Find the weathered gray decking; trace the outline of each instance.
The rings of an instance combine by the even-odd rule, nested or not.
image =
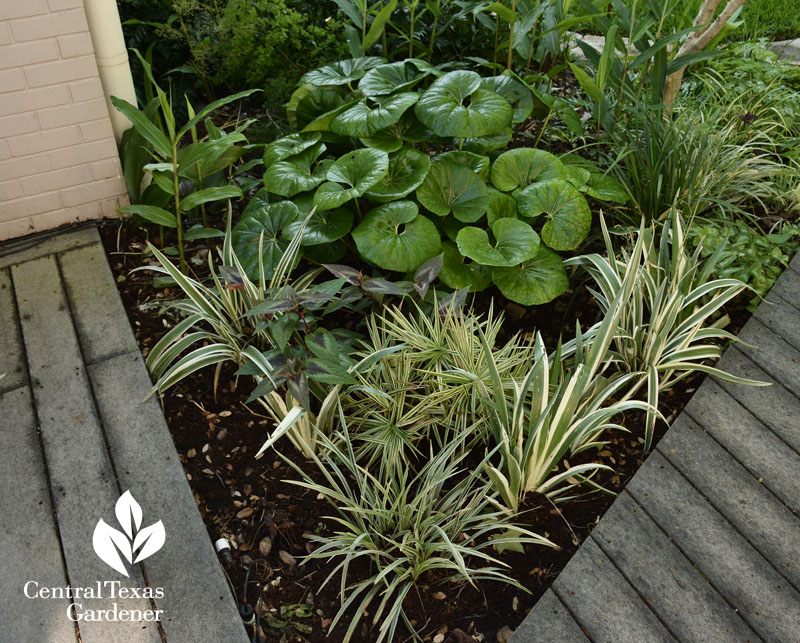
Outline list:
[[[85,643],[198,642],[236,643],[248,640],[156,399],[142,403],[151,383],[137,347],[95,227],[52,238],[23,251],[0,254],[0,556],[3,562],[0,596],[3,629],[0,640],[12,643],[81,641]],[[121,493],[129,489],[143,509],[142,528],[161,519],[167,535],[163,548],[134,569],[129,580],[106,565],[93,553],[92,534],[100,518],[117,527],[114,506]],[[121,581],[123,586],[163,588],[163,599],[116,599],[120,609],[164,609],[161,625],[141,622],[72,622],[67,615],[70,602],[82,603],[82,610],[111,609],[114,599],[26,599],[24,585],[33,580],[41,587],[88,587],[104,581]]]
[[[658,446],[511,639],[515,643],[645,643],[667,641],[707,643],[752,642],[797,643],[800,639],[800,353],[800,259],[798,255],[740,334],[742,342],[728,349],[718,366],[738,375],[773,383],[769,388],[748,387],[707,379]]]

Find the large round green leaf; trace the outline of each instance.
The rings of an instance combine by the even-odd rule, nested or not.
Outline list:
[[[433,72],[434,68],[427,62],[417,59],[407,59],[400,62],[381,65],[369,70],[359,82],[358,88],[365,96],[372,97],[392,94],[398,91],[407,91],[424,78]]]
[[[285,160],[274,162],[266,169],[263,179],[264,184],[269,192],[286,197],[291,197],[301,192],[313,189],[325,180],[325,164],[319,164],[315,162],[326,149],[324,143],[318,142],[292,157]]]
[[[497,267],[492,269],[492,279],[506,298],[523,305],[538,305],[546,303],[568,290],[568,279],[560,256],[544,246],[540,246],[536,256],[516,266],[510,267]]]
[[[289,200],[275,203],[266,204],[250,212],[247,216],[243,216],[232,229],[232,242],[233,248],[245,271],[252,280],[259,279],[259,255],[262,259],[265,277],[270,278],[273,274],[275,268],[289,243],[281,234],[284,228],[297,219],[299,212],[297,206]]]
[[[314,246],[333,242],[345,236],[353,226],[353,214],[345,208],[330,210],[316,210],[305,224],[302,241],[302,246]],[[299,218],[288,224],[283,230],[284,235],[290,239],[296,235],[303,224],[303,219]]]
[[[365,191],[373,187],[387,174],[389,162],[387,152],[367,148],[354,150],[337,159],[328,170],[326,176],[327,182],[320,186],[314,196],[314,205],[323,210],[337,208],[352,199],[362,196]]]
[[[433,134],[425,126],[421,124],[412,111],[406,111],[397,123],[393,124],[369,137],[362,137],[361,141],[365,146],[389,152],[395,152],[402,148],[406,142],[421,142],[429,140]]]
[[[494,222],[492,229],[495,242],[491,241],[488,233],[485,229],[471,226],[463,229],[459,232],[457,239],[458,248],[462,255],[466,256],[482,265],[493,266],[513,266],[533,257],[536,253],[540,243],[538,234],[527,224],[517,219],[501,218]]]
[[[287,115],[290,127],[294,130],[301,130],[321,116],[345,105],[347,101],[343,95],[343,90],[339,88],[320,87],[313,85],[303,85],[294,91],[287,106]]]
[[[566,172],[560,161],[553,155],[545,151],[533,148],[517,148],[503,153],[494,162],[491,172],[491,180],[493,185],[501,191],[508,192],[520,187],[524,188],[535,181],[539,182],[554,179],[566,178]]]
[[[549,218],[542,228],[542,238],[547,245],[557,250],[571,250],[577,247],[588,235],[591,225],[591,211],[585,198],[570,184],[565,180],[556,179],[533,184],[516,194],[518,209],[525,216],[536,216],[543,213]]]
[[[405,197],[419,187],[425,179],[431,166],[430,156],[410,147],[405,147],[389,156],[389,165],[387,174],[371,188],[365,192],[365,196],[376,202],[386,202]]]
[[[505,98],[513,108],[512,123],[522,123],[531,115],[534,105],[533,96],[530,90],[522,83],[514,77],[507,75],[494,76],[496,77],[484,78],[480,87],[493,91]]]
[[[264,153],[263,158],[265,169],[274,163],[294,156],[315,145],[320,139],[320,133],[314,133],[309,135],[296,133],[278,139],[268,145]]]
[[[470,292],[477,292],[485,289],[491,282],[491,269],[473,262],[466,261],[459,251],[455,243],[447,242],[442,244],[443,254],[442,267],[439,274],[441,281],[451,288],[458,289],[469,287]]]
[[[371,69],[387,62],[385,58],[371,56],[338,61],[306,73],[301,79],[300,83],[320,86],[333,85],[345,85],[361,78]]]
[[[449,151],[435,156],[433,161],[451,161],[457,164],[462,165],[470,169],[479,175],[484,180],[488,179],[491,162],[489,157],[466,151]]]
[[[625,203],[629,200],[629,196],[622,185],[609,175],[598,173],[591,173],[589,178],[588,185],[585,190],[588,195],[598,200],[620,203]]]
[[[567,181],[577,189],[584,191],[585,186],[587,185],[591,177],[591,173],[585,168],[573,165],[567,165],[565,168],[566,175],[565,177]]]
[[[432,164],[425,180],[416,192],[417,198],[425,208],[439,216],[445,216],[452,212],[457,219],[467,222],[477,221],[487,210],[489,202],[488,189],[485,183],[475,172],[464,166],[448,161],[439,161]]]
[[[415,92],[405,92],[394,95],[377,99],[378,104],[370,106],[366,98],[336,116],[331,122],[330,127],[333,132],[344,136],[369,137],[381,130],[399,121],[404,112],[419,100],[419,94]]]
[[[463,150],[479,154],[485,154],[488,152],[505,148],[509,144],[512,139],[513,135],[511,127],[507,127],[499,134],[491,136],[470,138],[466,138],[458,142]]]
[[[516,200],[510,195],[499,191],[493,188],[489,188],[489,206],[487,212],[487,221],[490,226],[497,220],[503,218],[510,218],[514,219],[518,216]]]
[[[481,89],[481,78],[477,73],[470,71],[456,71],[445,74],[435,81],[422,95],[415,107],[416,116],[438,136],[459,138],[492,136],[500,133],[510,125],[513,113],[511,106],[503,97],[492,91]]]
[[[385,269],[403,272],[415,270],[426,261],[441,252],[441,244],[439,235],[433,223],[425,217],[418,214],[418,206],[413,201],[395,201],[380,206],[370,211],[352,233],[353,238],[360,254],[367,260]]]

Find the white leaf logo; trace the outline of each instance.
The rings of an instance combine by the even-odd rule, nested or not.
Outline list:
[[[118,500],[115,507],[115,514],[120,525],[128,536],[129,539],[133,539],[133,532],[139,529],[142,519],[142,511],[140,506],[129,492],[131,491],[126,491]]]
[[[161,520],[149,526],[140,529],[142,521],[142,508],[127,490],[118,500],[115,507],[115,514],[123,531],[117,530],[100,519],[95,528],[93,536],[93,547],[98,557],[115,570],[127,577],[129,576],[125,561],[129,564],[136,564],[158,552],[165,544],[165,530]]]

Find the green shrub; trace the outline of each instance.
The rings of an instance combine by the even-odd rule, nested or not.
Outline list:
[[[225,45],[218,50],[218,66],[214,78],[217,84],[226,83],[234,87],[264,87],[267,95],[287,97],[304,71],[345,55],[345,49],[341,39],[341,22],[335,18],[316,25],[302,12],[292,7],[288,0],[229,0],[219,20],[219,38]]]

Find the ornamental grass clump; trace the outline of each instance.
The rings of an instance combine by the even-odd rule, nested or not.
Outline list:
[[[405,466],[388,472],[371,470],[361,462],[351,441],[347,421],[340,407],[339,412],[339,432],[331,438],[320,434],[319,439],[324,445],[322,455],[312,457],[325,481],[316,483],[307,472],[287,459],[302,479],[293,483],[322,495],[335,507],[336,515],[330,518],[336,525],[334,533],[312,537],[320,546],[306,558],[338,561],[324,582],[323,586],[339,575],[341,606],[330,627],[330,631],[345,619],[351,619],[342,640],[348,642],[367,613],[378,642],[393,640],[400,622],[415,633],[402,604],[417,583],[425,579],[432,583],[464,582],[474,585],[477,580],[496,580],[526,590],[503,571],[505,564],[493,555],[492,548],[506,544],[531,544],[555,547],[548,539],[514,525],[506,515],[491,505],[492,488],[480,477],[480,467],[470,471],[464,461],[466,453],[458,449],[463,440],[455,439],[439,451],[428,450],[426,463],[416,472]],[[370,576],[350,579],[350,567],[363,559],[370,563]]]
[[[647,391],[648,412],[644,442],[645,452],[651,447],[660,393],[670,389],[679,381],[700,370],[731,382],[759,385],[763,383],[738,378],[708,365],[707,361],[721,357],[720,342],[737,340],[723,328],[730,320],[722,311],[723,307],[747,287],[744,283],[734,278],[712,279],[712,274],[724,248],[703,259],[701,246],[691,253],[687,248],[682,219],[678,211],[672,211],[657,240],[656,228],[640,228],[633,251],[616,252],[605,223],[601,220],[607,252],[605,256],[594,254],[569,259],[564,264],[584,267],[595,282],[597,289],[592,291],[607,319],[614,302],[627,290],[626,305],[619,311],[609,346],[608,360],[612,368],[624,377],[636,376],[635,383],[625,397],[630,398],[644,385]],[[634,275],[634,282],[625,286],[630,275]]]

